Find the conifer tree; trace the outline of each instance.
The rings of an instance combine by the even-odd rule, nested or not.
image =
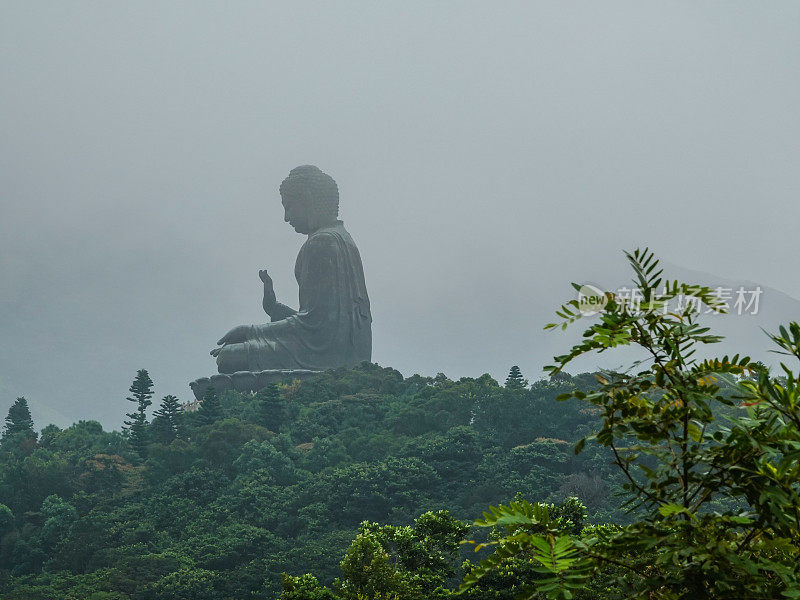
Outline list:
[[[199,419],[201,425],[208,425],[218,420],[222,415],[222,410],[220,401],[213,387],[209,386],[206,390],[199,408],[197,412]]]
[[[524,387],[524,380],[520,369],[516,364],[510,368],[509,374],[504,385],[508,388],[519,388]]]
[[[260,401],[261,423],[270,430],[277,433],[284,423],[286,415],[286,401],[282,398],[279,387],[273,383],[259,393]]]
[[[159,409],[154,412],[153,427],[160,441],[169,443],[181,435],[181,427],[180,418],[182,411],[178,398],[172,395],[168,395],[163,398]]]
[[[19,397],[9,409],[8,414],[5,420],[5,425],[3,431],[3,437],[9,436],[19,433],[24,433],[35,437],[34,425],[27,401],[24,397]]]
[[[153,395],[153,383],[146,369],[140,369],[129,389],[131,395],[126,400],[136,403],[137,407],[135,411],[126,415],[130,419],[124,422],[123,430],[127,432],[132,446],[137,453],[143,457],[147,443],[147,423],[146,410],[152,403],[150,399]]]
[[[28,405],[27,400],[23,397],[19,397],[9,409],[0,440],[0,445],[4,449],[15,449],[26,448],[30,451],[32,451],[37,439],[37,434],[34,430],[34,425]]]

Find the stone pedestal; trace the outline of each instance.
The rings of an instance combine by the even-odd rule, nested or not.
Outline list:
[[[238,392],[257,392],[272,383],[276,383],[309,377],[324,372],[319,370],[297,369],[272,369],[255,372],[241,371],[229,374],[217,374],[195,380],[189,384],[197,400],[201,401],[207,388],[212,387],[217,393],[227,390],[234,390]]]

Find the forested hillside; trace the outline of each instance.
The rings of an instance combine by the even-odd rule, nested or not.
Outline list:
[[[556,403],[555,396],[597,382],[591,373],[574,377],[563,374],[528,385],[516,370],[503,386],[487,375],[453,381],[444,376],[403,378],[397,371],[365,363],[361,368],[328,372],[313,379],[285,383],[252,396],[233,393],[208,398],[197,412],[181,412],[173,398],[165,397],[154,419],[143,418],[121,391],[118,400],[121,421],[131,407],[126,433],[104,431],[96,421],[82,421],[64,430],[46,425],[37,436],[26,422],[24,402],[18,402],[9,415],[0,448],[0,554],[2,599],[173,599],[276,598],[281,590],[281,572],[297,575],[311,571],[324,583],[341,576],[340,562],[363,520],[405,526],[427,511],[449,510],[452,517],[470,522],[491,504],[510,501],[519,493],[528,499],[556,503],[575,495],[587,506],[590,522],[622,521],[616,496],[620,480],[602,449],[594,448],[576,456],[572,447],[597,418],[596,409],[571,402]],[[130,398],[149,404],[147,382],[138,374]]]

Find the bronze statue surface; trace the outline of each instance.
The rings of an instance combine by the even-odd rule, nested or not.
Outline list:
[[[287,221],[298,232],[309,236],[300,251],[295,264],[295,274],[299,289],[299,309],[295,310],[277,301],[271,279],[266,270],[258,271],[264,290],[262,306],[271,319],[270,323],[236,326],[218,341],[218,346],[210,352],[217,360],[218,371],[222,374],[279,370],[284,374],[293,369],[305,372],[330,368],[353,366],[371,359],[371,313],[360,254],[352,238],[338,218],[339,193],[335,181],[316,167],[308,165],[294,168],[279,187]],[[239,379],[257,380],[242,374]]]

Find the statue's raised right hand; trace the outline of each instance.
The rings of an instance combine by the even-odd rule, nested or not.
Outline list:
[[[259,270],[259,277],[264,285],[264,298],[263,305],[266,310],[274,305],[276,301],[276,298],[273,286],[273,282],[271,278],[268,274],[267,270]]]

